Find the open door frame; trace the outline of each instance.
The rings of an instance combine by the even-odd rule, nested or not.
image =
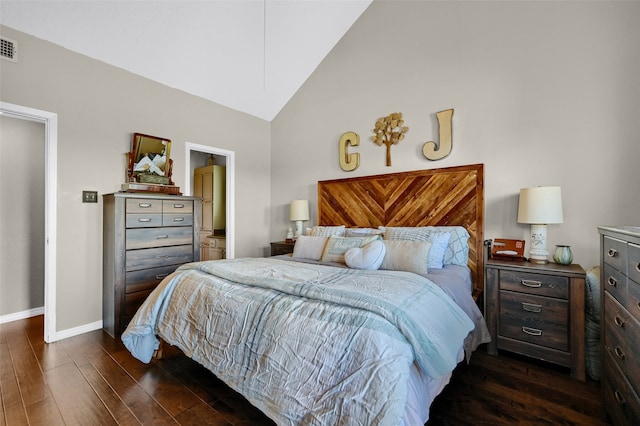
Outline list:
[[[193,191],[192,186],[193,178],[191,170],[191,152],[198,152],[222,156],[226,157],[226,258],[230,259],[235,257],[235,164],[235,153],[231,151],[193,143],[185,142],[185,182],[184,193],[187,195],[193,195]]]

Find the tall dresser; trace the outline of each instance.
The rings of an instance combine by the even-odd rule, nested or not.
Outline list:
[[[111,335],[119,337],[141,304],[162,279],[171,273],[181,264],[199,260],[200,199],[195,197],[172,196],[138,193],[115,193],[103,195],[103,328]]]
[[[598,227],[601,238],[601,340],[603,344],[602,386],[604,397],[605,407],[614,424],[619,425],[640,425],[640,247],[640,227]]]

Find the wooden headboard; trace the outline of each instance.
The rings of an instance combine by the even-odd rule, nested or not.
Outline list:
[[[474,298],[482,294],[484,260],[483,253],[484,203],[483,164],[396,173],[322,181],[318,181],[318,225],[344,225],[350,227],[463,225],[470,233],[469,246],[469,266],[472,274]]]

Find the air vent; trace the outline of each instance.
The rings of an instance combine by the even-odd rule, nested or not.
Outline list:
[[[0,58],[8,60],[12,62],[17,62],[17,42],[0,36]]]

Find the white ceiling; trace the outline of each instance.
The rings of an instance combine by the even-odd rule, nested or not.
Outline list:
[[[7,26],[161,83],[240,111],[271,121],[373,0],[172,0],[168,1],[96,0],[72,1],[64,0],[32,1],[0,0],[0,23]],[[21,53],[18,43],[18,61]]]

